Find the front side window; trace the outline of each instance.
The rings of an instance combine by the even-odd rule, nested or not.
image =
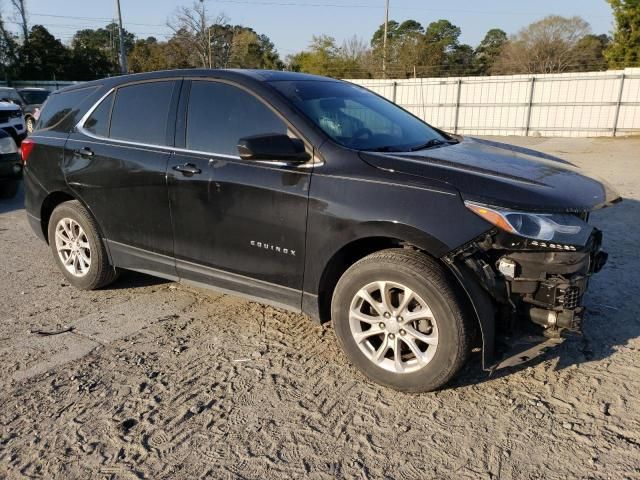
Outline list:
[[[112,111],[110,133],[110,138],[152,145],[164,145],[166,141],[167,122],[171,103],[174,85],[174,81],[158,81],[125,86],[117,89],[115,100]]]
[[[250,136],[266,134],[288,134],[288,129],[284,121],[277,116],[268,106],[249,93],[237,87],[220,82],[202,81],[192,81],[189,99],[186,138],[186,149],[229,155],[238,155],[237,146],[239,139]]]
[[[274,81],[270,84],[283,95],[323,131],[336,142],[344,146],[358,150],[403,151],[417,149],[429,144],[443,144],[449,140],[427,124],[387,100],[382,98],[363,88],[345,82],[329,81]]]

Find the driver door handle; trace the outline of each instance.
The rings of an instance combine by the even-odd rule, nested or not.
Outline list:
[[[198,168],[194,165],[190,163],[185,163],[185,164],[173,166],[173,170],[180,172],[185,176],[190,176],[194,175],[199,174],[201,173],[201,169]]]

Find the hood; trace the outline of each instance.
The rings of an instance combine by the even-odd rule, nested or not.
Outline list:
[[[19,106],[11,102],[4,102],[0,101],[0,111],[11,111],[20,110]]]
[[[464,199],[501,207],[522,210],[552,212],[583,212],[600,208],[620,200],[620,195],[604,181],[588,177],[571,163],[543,153],[524,148],[477,138],[465,137],[457,144],[411,152],[398,152],[386,153],[360,152],[362,159],[374,167],[446,182],[458,190]]]

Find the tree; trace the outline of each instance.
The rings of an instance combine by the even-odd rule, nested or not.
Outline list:
[[[27,40],[20,50],[20,64],[17,68],[19,77],[34,80],[46,80],[63,79],[67,78],[66,71],[70,58],[68,50],[61,42],[50,34],[46,28],[40,25],[34,25],[28,35]]]
[[[464,63],[469,63],[469,51],[471,47],[465,46],[461,48],[458,40],[461,33],[461,29],[445,19],[440,20],[430,23],[425,30],[424,40],[424,44],[421,61],[422,66],[421,71],[428,76],[441,76],[449,73],[456,62],[464,59]]]
[[[605,53],[611,41],[610,37],[605,34],[598,35],[588,34],[579,40],[576,46],[576,66],[571,70],[578,71],[598,71],[607,69],[608,65]]]
[[[23,40],[24,42],[28,41],[29,30],[28,25],[28,20],[25,0],[10,0],[10,1],[16,12],[18,16],[21,30],[22,30]]]
[[[213,61],[214,66],[225,68],[256,68],[281,69],[283,65],[273,43],[267,35],[260,35],[250,28],[238,25],[234,26],[228,25],[217,25],[212,31]]]
[[[590,33],[589,24],[581,18],[576,16],[568,18],[552,15],[531,24],[520,31],[505,44],[491,69],[491,73],[502,74],[543,73],[560,73],[580,69],[580,61],[584,58],[585,54],[580,45],[580,40]]]
[[[623,68],[627,66],[636,66],[640,65],[640,0],[608,0],[613,10],[616,26],[611,44],[608,47],[605,53],[610,68]]]
[[[69,52],[69,59],[65,74],[67,78],[75,80],[91,80],[108,76],[114,73],[114,62],[103,51],[95,48],[87,47],[80,45],[74,45]]]
[[[417,21],[411,19],[400,23],[392,20],[388,22],[387,47],[387,71],[393,75],[405,76],[409,72],[413,70],[414,66],[419,65],[423,56],[424,27]],[[372,55],[381,69],[383,54],[384,30],[384,23],[374,33],[371,41],[372,51]]]
[[[106,57],[113,66],[107,73],[112,74],[116,74],[120,71],[118,55],[119,55],[120,39],[118,33],[118,26],[114,21],[103,28],[93,29],[86,29],[80,30],[75,33],[71,43],[73,49],[86,54],[88,52],[100,52],[100,62]],[[124,44],[125,50],[128,56],[133,49],[135,41],[135,35],[123,28]]]
[[[336,61],[338,57],[338,49],[335,39],[327,35],[314,36],[314,35],[307,51],[303,51],[288,58],[291,70],[320,75],[332,75],[339,76],[340,72],[336,70]]]
[[[444,61],[440,74],[451,76],[460,76],[475,72],[474,58],[475,59],[473,47],[467,44],[457,44],[450,51],[445,54]]]
[[[0,13],[0,78],[9,78],[13,76],[15,68],[18,63],[18,45],[16,37],[9,31],[5,28],[3,19]]]
[[[489,30],[474,52],[474,67],[477,74],[484,75],[488,75],[497,58],[499,57],[502,50],[508,39],[506,34],[502,29],[494,28]]]
[[[207,11],[205,3],[203,1],[196,2],[190,7],[181,6],[177,9],[173,19],[166,24],[174,31],[174,37],[179,37],[184,46],[189,46],[199,66],[212,68],[214,66],[212,44],[212,28],[218,25],[222,25],[226,23],[226,18],[223,14],[212,20]]]
[[[338,51],[338,56],[337,61],[339,65],[337,70],[341,70],[344,78],[370,77],[375,68],[373,55],[366,42],[355,35],[344,41]]]
[[[137,73],[151,71],[168,69],[172,67],[168,53],[168,45],[165,43],[159,43],[153,36],[146,39],[141,39],[136,41],[132,50],[128,57],[129,68],[132,73]]]

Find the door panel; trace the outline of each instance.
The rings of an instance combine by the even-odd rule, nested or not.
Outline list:
[[[184,146],[171,160],[168,170],[169,193],[174,235],[174,249],[179,275],[185,278],[209,283],[300,307],[300,294],[303,279],[307,206],[311,169],[241,160],[237,155],[236,145],[241,137],[270,133],[294,134],[284,121],[265,104],[249,92],[227,83],[211,81],[193,81],[183,92],[180,111],[185,113],[182,132],[176,132],[178,145]]]
[[[173,233],[171,224],[166,177],[167,165],[172,154],[169,146],[173,144],[175,113],[181,81],[163,80],[121,86],[104,98],[88,116],[81,127],[71,134],[65,146],[65,174],[67,183],[92,212],[109,244],[113,261],[118,266],[175,276],[175,263],[173,259]],[[154,258],[162,260],[155,263]]]
[[[170,199],[174,233],[174,249],[176,258],[299,290],[302,286],[307,207],[310,172],[298,172],[285,168],[272,168],[247,162],[178,152],[171,161],[171,166],[190,164],[201,170],[201,174],[187,175],[169,168],[168,172]],[[177,263],[179,275],[188,278],[195,273]]]
[[[173,245],[165,172],[171,154],[163,150],[120,145],[80,137],[74,133],[67,142],[65,150],[66,178],[69,185],[89,208],[101,227],[103,235],[111,241],[166,255],[172,255]],[[85,152],[91,152],[91,156],[86,156]]]

